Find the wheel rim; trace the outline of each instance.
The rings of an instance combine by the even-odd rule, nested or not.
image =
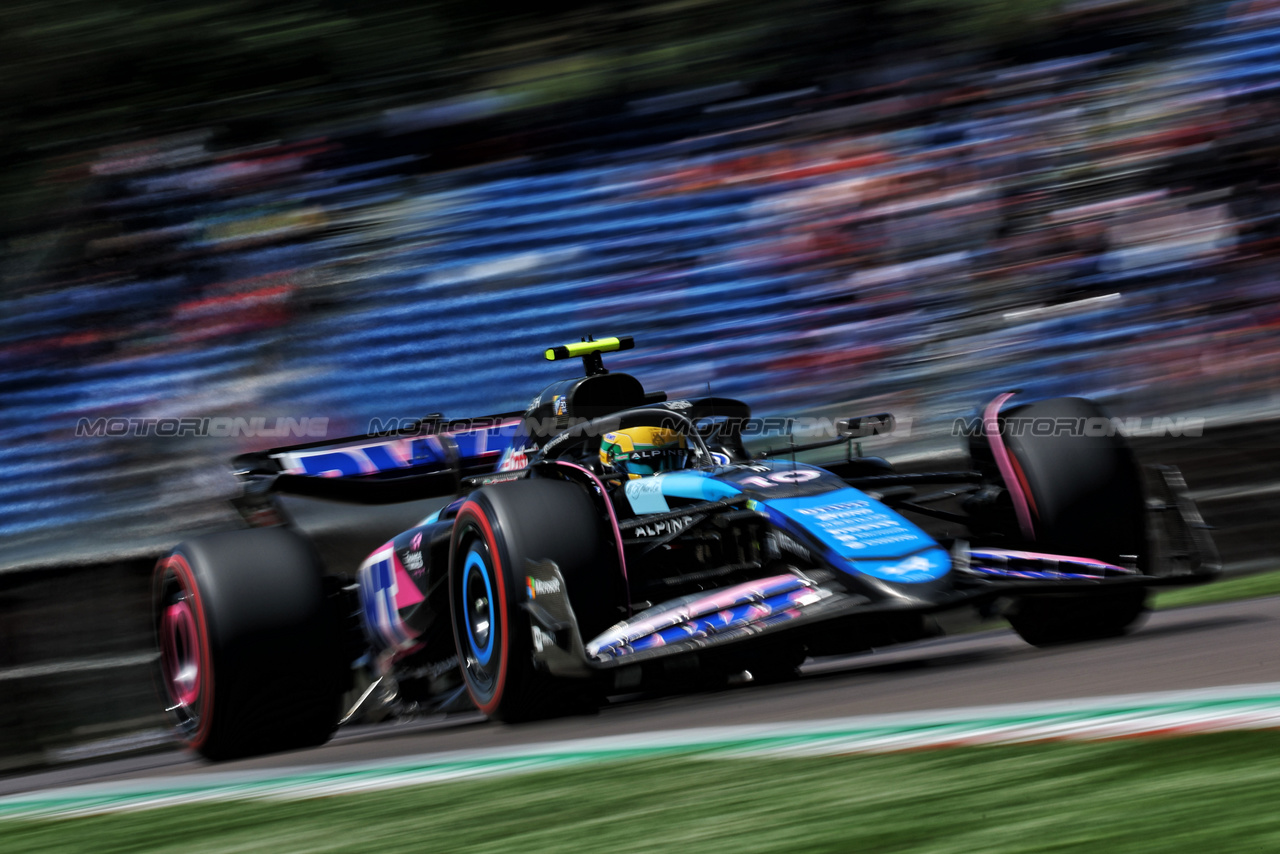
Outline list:
[[[495,575],[493,560],[484,532],[476,525],[466,525],[461,541],[466,543],[459,573],[461,583],[457,586],[454,601],[456,635],[465,678],[473,700],[483,709],[497,700],[500,691],[504,666],[502,609],[497,598],[500,594]]]
[[[493,594],[484,558],[474,546],[468,553],[464,563],[462,592],[464,616],[464,628],[472,655],[480,666],[488,665],[492,656],[494,635],[492,621]]]
[[[190,718],[195,716],[194,708],[200,696],[203,674],[200,663],[199,634],[188,596],[182,596],[165,609],[161,622],[161,660],[165,683],[170,699],[180,711]]]
[[[163,566],[160,604],[157,622],[157,639],[160,650],[159,663],[159,676],[168,699],[168,710],[181,736],[197,748],[208,735],[208,709],[213,693],[213,674],[209,656],[207,628],[203,621],[202,605],[189,567],[183,555],[173,555]]]

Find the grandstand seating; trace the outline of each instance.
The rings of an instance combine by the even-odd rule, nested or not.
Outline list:
[[[590,157],[523,161],[435,176],[400,174],[417,161],[406,157],[291,174],[275,185],[212,194],[177,180],[136,181],[102,210],[124,217],[162,210],[173,231],[180,275],[118,277],[7,299],[0,325],[0,390],[9,405],[0,414],[0,535],[35,536],[107,522],[124,536],[143,517],[181,523],[183,484],[165,483],[164,464],[212,465],[239,448],[212,441],[128,441],[74,436],[79,418],[173,414],[288,416],[324,413],[357,430],[374,418],[480,414],[521,408],[534,391],[566,370],[540,360],[542,347],[588,334],[632,334],[640,346],[609,361],[675,393],[739,395],[767,414],[886,397],[935,412],[963,410],[1001,389],[1107,396],[1139,390],[1159,373],[1159,349],[1252,325],[1247,311],[1213,320],[1176,318],[1178,306],[1199,303],[1221,277],[1222,254],[1170,258],[1135,254],[1120,268],[1092,254],[997,274],[997,252],[960,231],[960,272],[907,274],[876,291],[858,291],[850,271],[867,272],[856,257],[821,263],[770,242],[819,229],[801,203],[792,211],[769,203],[851,178],[908,182],[915,170],[962,166],[993,176],[1018,168],[1020,186],[1052,181],[1063,164],[1107,175],[1137,169],[1104,147],[1126,131],[1108,128],[1086,149],[1039,161],[1012,143],[1066,121],[1084,122],[1085,111],[1015,87],[995,102],[863,136],[892,156],[859,170],[779,178],[741,172],[743,158],[760,159],[809,142],[762,131],[753,123],[780,115],[777,103],[733,115],[685,119],[687,138],[661,143],[643,127],[615,132]],[[1280,85],[1280,25],[1239,31],[1231,21],[1209,21],[1181,48],[1186,58],[1165,95],[1172,116],[1187,91],[1245,94]],[[852,222],[880,223],[903,248],[884,265],[921,260],[912,246],[947,246],[935,216],[954,210],[960,226],[982,225],[951,200],[921,194],[874,209],[850,200],[841,211]],[[232,298],[274,273],[289,291],[287,315],[248,316],[232,302],[203,340],[175,320],[177,306],[220,295]],[[1045,75],[1044,89],[1109,106],[1117,96],[1090,69],[1114,59],[1101,55],[1028,70],[1022,81]],[[262,238],[226,226],[308,207],[323,211],[323,224]],[[1009,306],[1114,292],[1124,297],[1049,319],[1004,319]],[[1078,205],[1130,193],[1131,185],[1100,179]],[[1135,341],[1148,343],[1145,366],[1126,356]],[[1135,87],[1144,72],[1117,68],[1112,74]],[[209,498],[208,489],[191,485],[190,503]],[[714,136],[733,122],[751,132]],[[1169,153],[1152,150],[1149,170]]]

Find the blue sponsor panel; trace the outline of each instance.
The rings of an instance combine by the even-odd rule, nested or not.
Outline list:
[[[821,469],[801,463],[782,461],[766,461],[743,465],[727,466],[714,471],[685,471],[661,475],[662,494],[668,497],[701,500],[720,500],[744,493],[771,504],[782,496],[799,494],[811,495],[835,491],[844,488],[843,482]]]
[[[857,489],[848,487],[817,495],[774,499],[766,505],[792,525],[797,526],[818,540],[842,561],[852,564],[858,572],[891,581],[909,583],[922,583],[943,577],[951,568],[950,556],[917,526]]]
[[[801,464],[773,464],[735,467],[729,471],[712,472],[696,471],[677,472],[631,482],[624,489],[636,513],[662,512],[669,507],[668,499],[715,501],[744,493],[755,496],[747,506],[766,510],[783,530],[802,530],[818,541],[836,564],[851,565],[856,572],[899,583],[922,583],[939,579],[951,570],[951,557],[917,526],[857,489],[842,485],[829,487],[829,477],[819,469]],[[794,490],[803,490],[809,494],[781,497]]]

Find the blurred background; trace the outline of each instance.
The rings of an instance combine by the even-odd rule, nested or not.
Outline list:
[[[328,438],[367,431],[372,419],[480,415],[519,408],[565,368],[541,360],[542,348],[591,335],[633,334],[638,348],[608,361],[675,395],[712,392],[747,399],[759,415],[894,411],[923,443],[1002,389],[1098,397],[1118,415],[1257,422],[1280,406],[1280,290],[1272,276],[1279,245],[1280,3],[1098,0],[803,0],[788,4],[720,0],[516,3],[203,0],[199,2],[48,0],[0,5],[0,501],[0,607],[0,687],[12,733],[35,726],[16,698],[53,678],[109,683],[149,662],[144,582],[122,601],[120,576],[73,569],[115,555],[128,579],[144,578],[152,555],[190,531],[230,525],[231,455],[318,437],[229,436],[85,435],[84,424],[163,418],[261,419],[264,427],[325,418]],[[65,635],[68,590],[88,603],[73,616],[101,640],[103,658],[58,671],[52,637]],[[139,705],[123,701],[79,733],[110,732]]]

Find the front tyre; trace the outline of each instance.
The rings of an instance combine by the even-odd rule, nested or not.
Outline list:
[[[495,715],[503,705],[507,683],[507,669],[512,650],[508,635],[511,631],[512,603],[506,588],[510,581],[498,552],[489,516],[478,506],[467,505],[457,522],[462,527],[459,539],[463,552],[460,561],[460,588],[456,594],[454,622],[467,689],[478,708],[487,715]]]
[[[1103,595],[1085,596],[1023,596],[1005,616],[1015,631],[1027,643],[1040,647],[1119,637],[1133,629],[1147,613],[1145,589],[1128,588]]]
[[[159,651],[159,676],[168,711],[185,743],[209,759],[220,760],[321,744],[328,739],[336,725],[343,688],[339,617],[333,601],[326,596],[319,560],[308,541],[287,529],[271,528],[220,533],[188,540],[158,562],[154,576],[154,623]]]
[[[460,507],[453,529],[450,571],[450,603],[456,647],[467,691],[480,712],[506,722],[535,719],[589,707],[596,697],[588,679],[556,679],[539,667],[535,659],[534,624],[522,604],[528,599],[527,561],[551,560],[558,566],[583,634],[604,629],[612,618],[617,586],[617,557],[612,555],[593,502],[583,487],[567,481],[534,479],[478,490]]]
[[[1012,407],[998,415],[999,432],[986,434],[974,450],[977,463],[999,479],[1022,511],[1017,521],[1014,546],[1054,554],[1088,557],[1122,565],[1132,562],[1149,573],[1152,556],[1146,529],[1145,506],[1139,465],[1123,437],[1103,428],[1111,422],[1094,402],[1079,398],[1055,398]],[[1044,646],[1121,636],[1135,626],[1146,612],[1146,590],[1127,586],[1085,593],[1019,597],[1006,616],[1015,631],[1030,644]],[[1020,419],[1015,429],[1007,429],[1012,419]]]

